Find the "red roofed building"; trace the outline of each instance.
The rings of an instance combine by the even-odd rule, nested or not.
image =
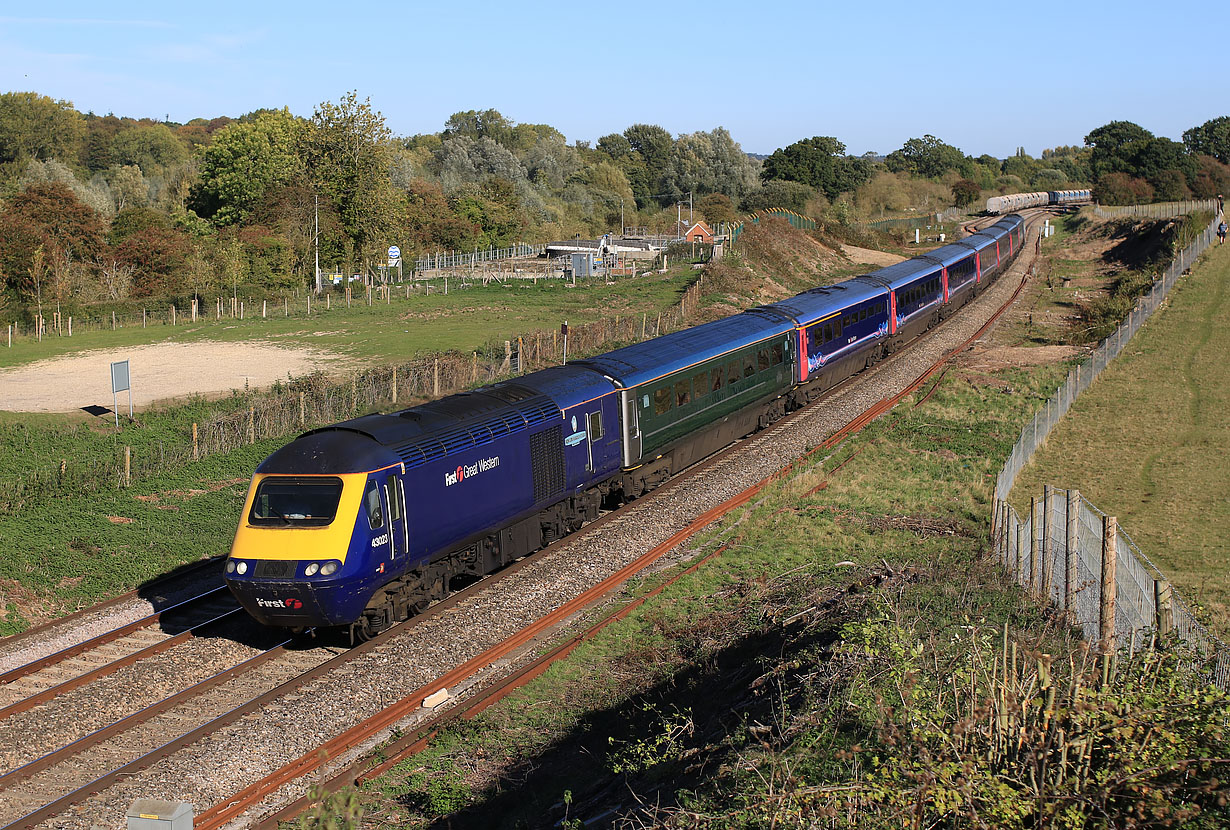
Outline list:
[[[689,242],[695,242],[709,244],[713,244],[714,240],[714,234],[712,229],[703,221],[699,221],[689,228],[685,235],[685,240]]]

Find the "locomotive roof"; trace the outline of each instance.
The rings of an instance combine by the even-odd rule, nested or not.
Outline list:
[[[256,474],[309,475],[359,473],[382,468],[398,462],[396,456],[370,436],[357,431],[326,428],[302,435],[271,454],[256,469]]]
[[[614,385],[610,380],[596,373],[591,367],[571,363],[567,365],[550,367],[518,378],[513,383],[534,390],[550,397],[561,411],[581,403],[592,400],[614,391]]]
[[[862,281],[847,281],[833,285],[814,288],[785,300],[751,309],[749,313],[777,314],[787,316],[794,324],[805,326],[832,313],[884,295],[887,290],[882,286]]]
[[[612,378],[627,389],[706,360],[791,330],[794,323],[783,317],[779,319],[769,315],[743,313],[662,336],[577,362],[573,365],[586,366]]]

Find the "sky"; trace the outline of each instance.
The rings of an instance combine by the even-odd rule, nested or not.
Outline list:
[[[283,107],[307,118],[322,101],[337,101],[352,89],[382,113],[396,136],[438,132],[455,111],[495,109],[516,123],[548,123],[573,141],[590,141],[637,123],[658,124],[676,135],[724,126],[746,152],[765,153],[815,135],[835,136],[852,154],[892,152],[910,138],[931,134],[973,156],[1007,157],[1023,146],[1032,157],[1051,147],[1081,143],[1090,130],[1114,120],[1133,121],[1157,135],[1180,140],[1183,131],[1230,112],[1226,92],[1228,19],[1214,3],[1158,2],[909,3],[749,2],[518,2],[260,2],[149,3],[60,0],[47,7],[10,1],[0,5],[0,92],[31,91],[72,102],[81,112],[185,121]]]

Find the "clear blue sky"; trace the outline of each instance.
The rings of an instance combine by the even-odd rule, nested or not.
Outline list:
[[[19,4],[10,0],[0,10],[0,91],[33,91],[72,102],[81,111],[185,121],[284,106],[301,116],[353,89],[370,100],[398,136],[438,131],[452,112],[493,107],[514,121],[552,124],[572,142],[621,131],[633,123],[656,123],[676,134],[725,126],[746,151],[765,153],[811,135],[835,135],[852,153],[893,151],[910,138],[930,133],[972,155],[1008,156],[1020,145],[1036,157],[1045,147],[1081,143],[1089,130],[1113,120],[1131,120],[1159,135],[1179,140],[1184,130],[1229,112],[1226,42],[1230,15],[1215,3],[1172,2],[860,3],[793,2],[507,2],[261,2],[133,3],[65,2]]]

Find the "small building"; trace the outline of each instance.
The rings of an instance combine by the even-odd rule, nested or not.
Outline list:
[[[695,223],[692,227],[688,229],[685,235],[685,240],[689,242],[709,244],[713,244],[714,240],[714,234],[712,229],[703,220]]]

